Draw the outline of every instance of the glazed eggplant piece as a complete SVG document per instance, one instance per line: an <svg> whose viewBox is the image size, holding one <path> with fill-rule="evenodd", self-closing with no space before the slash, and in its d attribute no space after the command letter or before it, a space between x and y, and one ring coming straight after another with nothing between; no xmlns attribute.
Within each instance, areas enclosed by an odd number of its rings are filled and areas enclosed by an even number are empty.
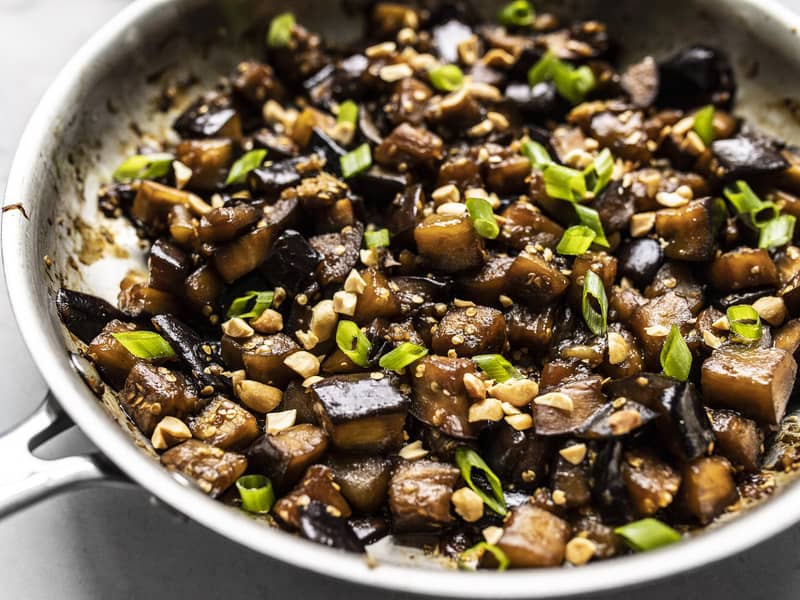
<svg viewBox="0 0 800 600"><path fill-rule="evenodd" d="M309 163L309 157L302 156L269 163L251 170L247 175L247 184L251 193L271 197L275 197L287 188L297 185L301 180L301 174L299 167Z"/></svg>
<svg viewBox="0 0 800 600"><path fill-rule="evenodd" d="M507 273L514 259L508 256L496 256L488 259L486 263L479 271L460 275L457 280L457 287L463 295L479 304L490 306L498 304L500 295L505 294Z"/></svg>
<svg viewBox="0 0 800 600"><path fill-rule="evenodd" d="M329 233L316 236L309 239L309 244L322 258L317 268L316 276L320 286L325 287L333 283L344 283L345 279L351 270L357 265L363 238L363 225L358 221L356 224L347 226L337 233Z"/></svg>
<svg viewBox="0 0 800 600"><path fill-rule="evenodd" d="M665 106L674 106L685 108L712 103L722 106L730 106L734 98L736 86L732 68L727 57L722 51L704 45L694 45L682 49L659 65L659 85L658 104Z"/></svg>
<svg viewBox="0 0 800 600"><path fill-rule="evenodd" d="M242 135L241 121L237 112L233 107L230 96L215 93L199 98L182 113L173 124L173 128L184 138L192 139L203 138L229 138L233 140L239 140Z"/></svg>
<svg viewBox="0 0 800 600"><path fill-rule="evenodd" d="M623 479L625 483L628 497L634 510L638 516L643 517L651 516L670 505L677 494L681 483L681 474L677 471L667 462L652 454L642 451L630 451L625 454L621 470Z"/></svg>
<svg viewBox="0 0 800 600"><path fill-rule="evenodd" d="M121 333L134 331L138 329L135 325L123 322L115 319L107 323L98 335L94 337L88 345L87 354L97 368L104 380L116 389L120 389L124 384L128 375L134 366L142 360L131 354L112 334Z"/></svg>
<svg viewBox="0 0 800 600"><path fill-rule="evenodd" d="M341 493L355 510L364 513L375 513L385 501L391 477L391 461L386 457L370 455L338 455L328 458L328 465L333 471L335 481L341 488Z"/></svg>
<svg viewBox="0 0 800 600"><path fill-rule="evenodd" d="M555 436L575 433L584 423L605 401L601 388L602 379L598 376L591 376L565 382L557 386L540 390L540 396L533 400L533 415L536 433L540 435ZM545 403L545 398L550 394L564 395L572 405L572 409L557 407L549 403Z"/></svg>
<svg viewBox="0 0 800 600"><path fill-rule="evenodd" d="M197 440L188 440L168 450L161 455L161 462L167 469L179 472L193 480L203 491L213 497L218 497L234 483L246 471L248 462L245 456L233 452L229 452Z"/></svg>
<svg viewBox="0 0 800 600"><path fill-rule="evenodd" d="M656 212L655 223L655 232L667 242L664 253L667 258L685 261L706 261L712 259L716 250L715 237L715 200L710 198L701 200L694 200L682 207L671 209L662 209Z"/></svg>
<svg viewBox="0 0 800 600"><path fill-rule="evenodd" d="M235 68L231 78L231 85L235 94L260 109L266 100L273 98L281 99L285 92L282 85L275 75L271 66L264 63L252 60L248 60L239 63Z"/></svg>
<svg viewBox="0 0 800 600"><path fill-rule="evenodd" d="M196 390L190 381L182 374L162 366L156 366L139 360L132 368L119 395L119 403L145 435L150 436L160 420L168 416L182 419L193 413L201 405Z"/></svg>
<svg viewBox="0 0 800 600"><path fill-rule="evenodd" d="M585 439L600 439L605 440L630 434L637 431L658 417L658 413L637 402L628 399L623 403L608 403L601 406L591 414L576 432L576 436Z"/></svg>
<svg viewBox="0 0 800 600"><path fill-rule="evenodd" d="M186 191L170 187L154 181L142 181L139 186L130 211L131 218L145 228L148 233L156 234L163 231L166 218L170 211L175 207L184 206L195 212L210 210L210 206L205 203L200 197Z"/></svg>
<svg viewBox="0 0 800 600"><path fill-rule="evenodd" d="M397 168L402 164L414 166L423 166L432 167L443 155L443 143L441 138L425 129L413 126L407 123L403 123L393 130L374 151L374 158L377 163L388 168Z"/></svg>
<svg viewBox="0 0 800 600"><path fill-rule="evenodd" d="M505 524L502 536L497 544L509 559L511 567L518 568L552 567L561 565L564 559L565 551L571 532L571 527L567 522L553 514L529 504L524 504L514 509Z"/></svg>
<svg viewBox="0 0 800 600"><path fill-rule="evenodd" d="M148 287L164 291L176 296L182 296L184 292L184 286L185 280L189 274L190 264L190 258L181 248L163 239L159 239L152 245L148 259Z"/></svg>
<svg viewBox="0 0 800 600"><path fill-rule="evenodd" d="M299 232L290 229L283 232L275 241L262 267L263 272L275 286L281 286L293 295L304 293L310 295L316 288L315 274L322 257Z"/></svg>
<svg viewBox="0 0 800 600"><path fill-rule="evenodd" d="M468 374L476 375L477 371L474 361L468 359L429 355L417 362L413 369L413 391L411 409L412 414L421 421L433 427L441 429L447 435L459 438L474 438L478 433L477 423L470 423L468 417L470 401L464 382L464 376Z"/></svg>
<svg viewBox="0 0 800 600"><path fill-rule="evenodd" d="M737 501L739 496L733 477L733 469L725 458L713 456L699 458L684 466L682 476L681 493L681 501L684 506L700 523L705 525L721 514L727 507Z"/></svg>
<svg viewBox="0 0 800 600"><path fill-rule="evenodd" d="M428 216L414 228L414 236L418 252L433 269L451 273L477 268L484 264L485 256L483 240L477 234L469 218L464 215L447 215L433 214Z"/></svg>
<svg viewBox="0 0 800 600"><path fill-rule="evenodd" d="M506 323L501 312L495 309L484 306L475 306L464 308L452 308L443 316L436 330L433 334L431 346L433 352L442 355L447 355L450 349L454 349L458 356L469 356L502 352L507 342L506 335Z"/></svg>
<svg viewBox="0 0 800 600"><path fill-rule="evenodd" d="M373 267L364 270L360 274L365 283L364 291L358 295L358 300L354 316L354 320L360 324L368 323L377 318L385 318L390 319L399 315L401 310L400 299L383 272Z"/></svg>
<svg viewBox="0 0 800 600"><path fill-rule="evenodd" d="M497 426L486 431L482 438L482 455L491 469L504 481L508 481L524 489L531 489L544 480L549 471L548 459L552 447L549 438L537 435L533 430L520 431L501 421Z"/></svg>
<svg viewBox="0 0 800 600"><path fill-rule="evenodd" d="M191 189L200 191L215 190L224 182L233 157L233 145L230 139L208 139L204 140L187 140L180 143L176 148L176 158L183 164L191 170L191 176L185 185Z"/></svg>
<svg viewBox="0 0 800 600"><path fill-rule="evenodd" d="M58 290L55 300L56 309L59 317L69 331L86 344L90 344L112 320L123 321L128 317L106 301L94 296L62 287Z"/></svg>
<svg viewBox="0 0 800 600"><path fill-rule="evenodd" d="M177 314L181 312L181 307L177 298L171 294L145 285L139 275L125 277L120 285L121 289L118 298L118 305L124 314L131 318L138 319L148 316L166 313Z"/></svg>
<svg viewBox="0 0 800 600"><path fill-rule="evenodd" d="M701 384L704 398L710 406L733 409L761 423L775 425L781 421L794 385L797 372L797 364L791 354L779 348L753 348L731 345L719 348L702 364Z"/></svg>
<svg viewBox="0 0 800 600"><path fill-rule="evenodd" d="M319 461L328 447L328 438L323 429L310 424L298 424L274 434L265 434L255 440L246 452L252 468L270 478L278 492L284 492L291 488L309 466Z"/></svg>
<svg viewBox="0 0 800 600"><path fill-rule="evenodd" d="M718 290L727 292L764 286L775 286L778 282L778 274L774 263L766 250L742 247L722 254L715 258L709 269L709 281Z"/></svg>
<svg viewBox="0 0 800 600"><path fill-rule="evenodd" d="M257 227L238 238L214 250L212 258L214 266L226 283L231 283L253 271L266 260L272 246L275 235L272 227Z"/></svg>
<svg viewBox="0 0 800 600"><path fill-rule="evenodd" d="M397 467L392 476L389 488L389 502L394 530L400 532L412 532L435 531L450 524L453 520L450 510L450 502L454 487L460 476L459 470L450 464L423 459L415 461L403 461Z"/></svg>
<svg viewBox="0 0 800 600"><path fill-rule="evenodd" d="M546 260L541 255L522 252L515 258L508 271L507 287L508 295L533 309L540 309L553 302L567 292L570 281L555 264Z"/></svg>
<svg viewBox="0 0 800 600"><path fill-rule="evenodd" d="M363 552L364 545L351 527L347 519L340 516L334 516L335 511L331 510L330 506L317 501L313 500L300 512L299 527L300 534L311 541L326 546L356 553Z"/></svg>
<svg viewBox="0 0 800 600"><path fill-rule="evenodd" d="M324 505L327 512L336 517L348 518L351 514L350 506L340 492L335 482L332 469L320 464L313 464L306 470L298 484L286 495L275 503L273 513L285 524L294 530L301 526L301 517L309 502L316 502Z"/></svg>
<svg viewBox="0 0 800 600"><path fill-rule="evenodd" d="M409 406L409 398L399 390L398 383L393 377L380 372L367 374L336 375L314 383L311 388L315 412L335 447L343 451L379 452L397 448L403 443L403 430Z"/></svg>
<svg viewBox="0 0 800 600"><path fill-rule="evenodd" d="M240 450L246 448L259 434L259 428L255 417L249 412L237 404L225 398L217 396L190 420L190 429L195 438L226 450Z"/></svg>
<svg viewBox="0 0 800 600"><path fill-rule="evenodd" d="M742 416L733 411L725 409L707 409L716 440L715 450L730 461L733 465L747 472L754 472L758 470L760 464L764 441L764 434L755 421Z"/></svg>
<svg viewBox="0 0 800 600"><path fill-rule="evenodd" d="M593 498L607 521L613 523L623 522L629 519L631 515L631 509L627 496L627 488L622 473L624 457L624 450L622 442L618 440L612 440L605 443L598 452L594 464L594 475Z"/></svg>
<svg viewBox="0 0 800 600"><path fill-rule="evenodd" d="M562 494L563 502L559 505L569 508L578 508L588 505L591 501L591 462L585 458L579 461L574 453L576 447L585 449L585 445L575 440L568 440L561 448L553 466L550 479L550 486L554 496Z"/></svg>
<svg viewBox="0 0 800 600"><path fill-rule="evenodd" d="M771 142L765 139L745 136L738 136L733 138L715 140L711 145L711 149L722 170L723 177L730 180L741 179L762 175L775 174L788 168L789 164Z"/></svg>
<svg viewBox="0 0 800 600"><path fill-rule="evenodd" d="M526 348L533 353L543 352L550 346L553 341L557 325L562 315L561 307L553 306L547 307L541 313L536 314L526 307L514 304L505 314L509 344L519 348Z"/></svg>
<svg viewBox="0 0 800 600"><path fill-rule="evenodd" d="M212 210L201 217L197 230L198 239L203 242L224 242L234 239L246 229L255 223L262 217L262 213L255 206L242 202L236 202Z"/></svg>
<svg viewBox="0 0 800 600"><path fill-rule="evenodd" d="M536 207L526 202L518 202L510 205L500 214L503 219L499 238L511 248L522 251L527 245L539 244L554 250L563 235L564 228L546 216Z"/></svg>
<svg viewBox="0 0 800 600"><path fill-rule="evenodd" d="M248 378L266 384L281 387L285 386L296 374L284 362L287 357L300 349L297 343L290 337L282 333L278 333L270 336L254 335L245 339L237 339L224 335L221 342L221 354L226 365L233 369L245 369Z"/></svg>
<svg viewBox="0 0 800 600"><path fill-rule="evenodd" d="M618 182L612 181L599 194L591 203L591 207L597 211L606 234L610 235L617 232L623 233L629 229L631 218L634 214L636 208L633 195Z"/></svg>
<svg viewBox="0 0 800 600"><path fill-rule="evenodd" d="M631 328L641 342L645 358L645 365L653 370L659 366L659 358L665 338L672 324L678 325L682 335L686 336L691 331L691 327L688 323L693 317L689 300L672 291L651 299L634 310L630 323Z"/></svg>
<svg viewBox="0 0 800 600"><path fill-rule="evenodd" d="M196 310L203 314L213 314L213 310L217 307L220 297L225 289L225 283L213 267L208 264L204 264L186 277L181 296Z"/></svg>

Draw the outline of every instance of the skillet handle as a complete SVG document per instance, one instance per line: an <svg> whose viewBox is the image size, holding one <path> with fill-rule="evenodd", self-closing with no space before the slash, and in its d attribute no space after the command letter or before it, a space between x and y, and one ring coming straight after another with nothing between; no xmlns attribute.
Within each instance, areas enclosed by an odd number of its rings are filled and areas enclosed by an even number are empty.
<svg viewBox="0 0 800 600"><path fill-rule="evenodd" d="M0 519L56 493L70 489L93 484L126 481L125 476L109 461L98 453L48 460L35 457L32 451L74 424L48 391L46 398L30 416L11 430L0 435L0 506Z"/></svg>

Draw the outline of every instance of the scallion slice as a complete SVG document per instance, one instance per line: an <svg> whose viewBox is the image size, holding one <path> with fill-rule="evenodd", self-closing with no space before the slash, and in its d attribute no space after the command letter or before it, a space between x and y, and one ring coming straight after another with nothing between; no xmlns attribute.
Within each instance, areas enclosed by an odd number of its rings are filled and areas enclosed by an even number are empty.
<svg viewBox="0 0 800 600"><path fill-rule="evenodd" d="M430 69L428 72L429 79L432 85L439 91L450 92L460 89L462 87L464 78L461 70L458 66L451 64L446 64Z"/></svg>
<svg viewBox="0 0 800 600"><path fill-rule="evenodd" d="M579 171L559 164L552 163L545 168L543 173L546 191L549 197L566 200L572 202L581 202L586 195L586 181L583 173Z"/></svg>
<svg viewBox="0 0 800 600"><path fill-rule="evenodd" d="M760 227L758 247L767 249L779 247L789 243L793 240L796 218L794 215L783 214L767 222Z"/></svg>
<svg viewBox="0 0 800 600"><path fill-rule="evenodd" d="M485 198L477 197L469 197L465 202L468 214L475 230L480 236L486 239L495 239L499 234L499 228L491 205Z"/></svg>
<svg viewBox="0 0 800 600"><path fill-rule="evenodd" d="M114 171L113 176L115 180L120 182L138 179L157 179L164 176L168 173L174 157L172 154L166 153L149 154L135 155L128 158Z"/></svg>
<svg viewBox="0 0 800 600"><path fill-rule="evenodd" d="M288 46L291 39L292 30L296 22L293 14L289 12L285 12L276 16L271 20L267 36L267 45L272 48L279 48Z"/></svg>
<svg viewBox="0 0 800 600"><path fill-rule="evenodd" d="M560 61L551 51L547 51L537 63L535 63L528 72L528 84L532 87L538 84L552 79L554 70Z"/></svg>
<svg viewBox="0 0 800 600"><path fill-rule="evenodd" d="M663 371L666 375L682 381L686 381L690 374L692 363L692 354L677 325L673 324L664 342L660 355L660 360Z"/></svg>
<svg viewBox="0 0 800 600"><path fill-rule="evenodd" d="M404 342L380 358L379 363L379 367L389 370L398 371L427 355L429 350L423 346L408 342Z"/></svg>
<svg viewBox="0 0 800 600"><path fill-rule="evenodd" d="M710 146L714 139L714 132L713 121L715 110L713 105L707 105L696 112L694 120L693 129L702 140L707 147Z"/></svg>
<svg viewBox="0 0 800 600"><path fill-rule="evenodd" d="M762 326L759 314L751 305L734 305L727 309L726 314L732 333L738 338L747 342L751 342L759 340L762 335Z"/></svg>
<svg viewBox="0 0 800 600"><path fill-rule="evenodd" d="M614 532L621 537L633 549L638 552L642 552L652 550L680 541L681 537L680 533L658 520L653 518L647 518L615 528Z"/></svg>
<svg viewBox="0 0 800 600"><path fill-rule="evenodd" d="M564 233L556 249L559 254L566 255L581 255L587 251L595 239L596 235L591 228L584 225L577 225L568 228Z"/></svg>
<svg viewBox="0 0 800 600"><path fill-rule="evenodd" d="M232 166L226 179L225 186L244 182L248 173L262 164L267 154L267 149L256 149L246 153L237 160Z"/></svg>
<svg viewBox="0 0 800 600"><path fill-rule="evenodd" d="M272 484L269 478L258 474L253 474L240 477L236 482L236 486L240 496L243 509L248 512L259 514L264 514L270 511L275 501L275 496Z"/></svg>
<svg viewBox="0 0 800 600"><path fill-rule="evenodd" d="M467 570L476 570L478 564L485 553L488 552L492 554L498 565L496 571L505 571L508 567L510 562L507 556L498 546L483 541L460 553L458 560L458 564L459 568Z"/></svg>
<svg viewBox="0 0 800 600"><path fill-rule="evenodd" d="M483 371L492 379L499 383L505 382L510 379L519 379L523 377L522 375L506 358L499 354L474 355L472 359L482 371Z"/></svg>
<svg viewBox="0 0 800 600"><path fill-rule="evenodd" d="M258 318L265 310L271 306L274 298L274 292L270 291L248 291L243 295L238 297L232 301L226 314L228 318L238 317L243 319Z"/></svg>
<svg viewBox="0 0 800 600"><path fill-rule="evenodd" d="M112 336L129 352L138 358L149 359L155 359L173 357L175 353L171 346L160 334L150 331L132 331L126 332L112 333Z"/></svg>
<svg viewBox="0 0 800 600"><path fill-rule="evenodd" d="M532 168L543 170L549 165L553 163L553 161L545 147L538 142L528 139L521 143L521 153L528 158L531 164Z"/></svg>
<svg viewBox="0 0 800 600"><path fill-rule="evenodd" d="M762 207L763 203L746 182L741 180L737 180L732 184L724 189L724 194L733 207L737 214L744 215L750 214L754 211L759 211Z"/></svg>
<svg viewBox="0 0 800 600"><path fill-rule="evenodd" d="M372 158L370 146L365 142L354 150L340 157L340 165L343 177L348 178L360 173L370 168L372 164Z"/></svg>
<svg viewBox="0 0 800 600"><path fill-rule="evenodd" d="M455 462L461 472L463 478L469 487L481 497L487 507L500 516L504 516L507 512L506 505L500 480L479 455L473 450L461 445L455 452ZM492 492L491 496L473 481L472 469L477 469L484 475Z"/></svg>
<svg viewBox="0 0 800 600"><path fill-rule="evenodd" d="M595 234L594 243L604 247L609 247L609 243L606 237L599 214L595 209L579 204L575 204L574 207L579 220L581 224L593 230Z"/></svg>
<svg viewBox="0 0 800 600"><path fill-rule="evenodd" d="M502 7L498 14L498 21L502 24L507 26L526 27L532 24L535 18L535 13L533 8L527 0L515 0Z"/></svg>
<svg viewBox="0 0 800 600"><path fill-rule="evenodd" d="M353 100L346 100L339 105L337 116L337 123L347 123L356 124L358 116L358 106Z"/></svg>
<svg viewBox="0 0 800 600"><path fill-rule="evenodd" d="M576 104L580 103L588 92L595 87L596 82L592 69L585 65L575 68L559 59L549 50L528 72L528 82L531 87L544 81L552 80L559 94L571 103Z"/></svg>
<svg viewBox="0 0 800 600"><path fill-rule="evenodd" d="M366 367L368 364L368 358L371 347L371 343L355 322L347 320L340 320L337 326L336 335L336 343L340 350L355 364L361 367Z"/></svg>
<svg viewBox="0 0 800 600"><path fill-rule="evenodd" d="M614 159L609 149L605 147L583 173L586 181L586 188L592 192L595 196L604 189L611 179L614 167Z"/></svg>
<svg viewBox="0 0 800 600"><path fill-rule="evenodd" d="M607 324L608 302L602 279L593 270L589 269L584 276L582 295L582 312L585 322L594 335L601 335L605 333L607 329Z"/></svg>
<svg viewBox="0 0 800 600"><path fill-rule="evenodd" d="M390 233L388 229L385 228L377 230L364 232L364 239L366 247L370 249L381 247L388 247L390 244Z"/></svg>

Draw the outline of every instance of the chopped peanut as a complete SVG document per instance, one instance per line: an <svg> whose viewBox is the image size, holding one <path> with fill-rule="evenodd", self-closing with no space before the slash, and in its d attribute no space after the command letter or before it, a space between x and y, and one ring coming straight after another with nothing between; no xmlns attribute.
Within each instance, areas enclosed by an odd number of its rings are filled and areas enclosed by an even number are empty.
<svg viewBox="0 0 800 600"><path fill-rule="evenodd" d="M284 364L304 378L310 377L319 373L320 365L319 359L314 355L306 351L299 351L291 354L284 360Z"/></svg>
<svg viewBox="0 0 800 600"><path fill-rule="evenodd" d="M480 519L483 515L484 509L484 505L483 501L479 495L471 489L467 487L461 487L452 494L451 499L455 512L467 522L474 522Z"/></svg>

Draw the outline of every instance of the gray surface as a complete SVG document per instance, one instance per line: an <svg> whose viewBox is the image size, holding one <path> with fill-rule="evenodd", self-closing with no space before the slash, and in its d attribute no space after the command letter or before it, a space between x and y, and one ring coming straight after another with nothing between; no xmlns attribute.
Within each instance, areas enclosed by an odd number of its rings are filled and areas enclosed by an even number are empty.
<svg viewBox="0 0 800 600"><path fill-rule="evenodd" d="M194 524L184 522L152 504L145 493L132 489L83 490L58 497L0 523L0 598L67 598L190 597L199 598L272 596L283 598L376 597L375 591L339 583L283 565L240 548ZM0 116L0 190L4 189L12 152L35 103L65 61L93 31L127 3L122 0L0 0ZM759 547L713 567L638 592L653 600L680 598L797 598L800 587L800 526ZM0 370L6 391L0 398L0 431L26 415L44 395L44 385L23 345L10 313L4 287L0 282ZM57 454L79 451L91 447L78 432L70 432L53 444L48 453ZM632 593L601 596L607 600L630 597ZM382 592L384 598L400 597ZM798 0L789 3L800 7Z"/></svg>

